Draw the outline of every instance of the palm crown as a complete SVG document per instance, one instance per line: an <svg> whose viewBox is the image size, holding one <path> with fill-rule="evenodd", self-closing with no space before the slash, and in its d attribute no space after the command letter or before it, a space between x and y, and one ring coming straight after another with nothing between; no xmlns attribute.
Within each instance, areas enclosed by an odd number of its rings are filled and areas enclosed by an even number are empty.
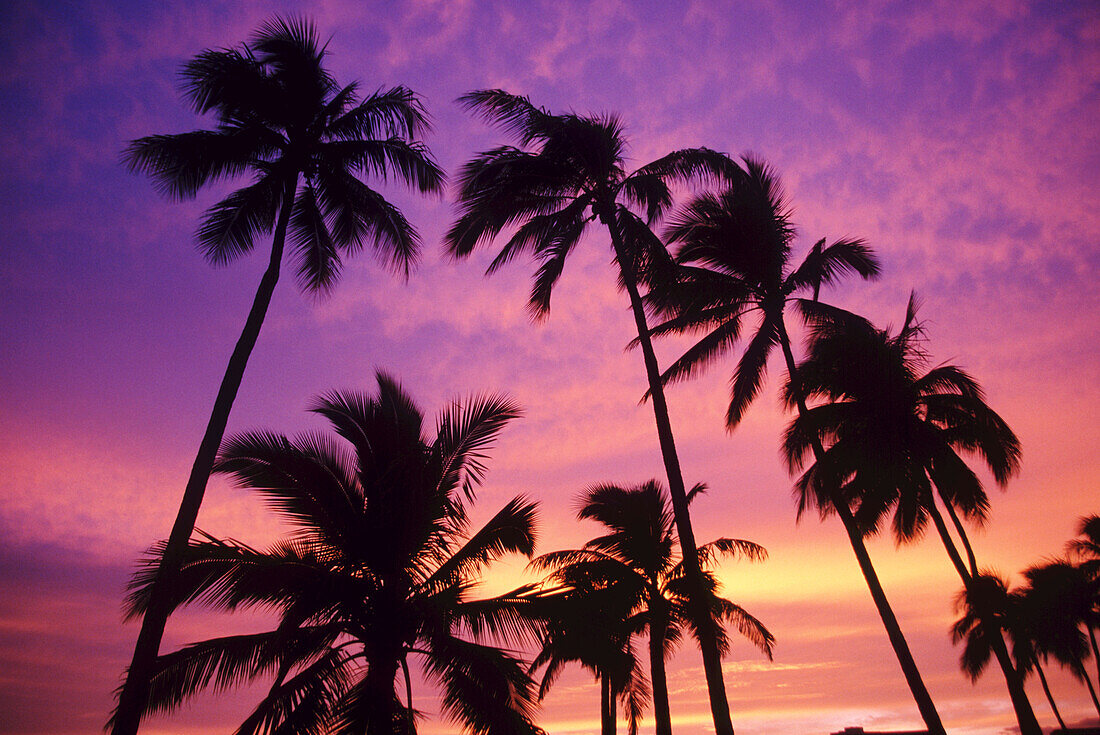
<svg viewBox="0 0 1100 735"><path fill-rule="evenodd" d="M997 483L1004 485L1020 466L1020 444L1003 419L987 405L983 390L971 376L955 365L943 364L922 372L927 360L922 348L923 330L916 317L917 301L911 296L903 325L894 336L857 317L819 321L811 330L806 357L797 370L806 397L826 400L793 421L785 437L784 450L792 470L797 470L811 453L815 435L822 437L826 452L799 478L796 487L800 495L800 512L808 507L832 508L827 495L836 488L857 508L856 515L864 528L873 528L894 508L893 529L899 540L910 540L921 533L933 509L933 488L952 513L956 508L973 521L983 522L990 503L979 477L958 454L977 454L988 467ZM787 401L794 404L793 388L788 384Z"/></svg>
<svg viewBox="0 0 1100 735"><path fill-rule="evenodd" d="M466 256L478 245L492 240L508 226L517 227L488 268L490 272L528 251L539 261L528 308L539 318L549 312L551 294L568 257L593 220L615 227L629 245L615 255L623 279L642 280L666 258L664 248L630 207L641 209L650 223L660 218L672 203L672 182L705 179L719 180L732 173L733 167L726 156L705 148L677 150L630 173L625 160L627 146L620 121L613 115L552 114L530 103L527 98L498 90L479 90L461 97L460 102L517 139L520 147L504 145L479 154L462 168L458 180L459 218L447 234L446 245L454 256Z"/></svg>
<svg viewBox="0 0 1100 735"><path fill-rule="evenodd" d="M422 143L415 140L427 127L426 115L414 94L403 86L381 91L360 100L356 83L340 86L323 66L326 54L314 27L305 20L274 19L261 27L250 43L239 49L206 50L183 67L184 91L195 113L215 115L216 128L179 134L149 136L132 142L123 156L130 169L151 174L165 195L189 200L209 181L251 173L253 182L229 195L207 212L198 234L199 246L211 263L224 264L251 250L258 234L272 231L280 211L287 211L300 284L309 291L328 291L339 276L342 254L356 251L369 241L397 268L407 273L420 248L417 234L398 209L362 181L360 175L393 176L429 193L441 191L443 175Z"/></svg>
<svg viewBox="0 0 1100 735"><path fill-rule="evenodd" d="M281 623L269 633L219 638L196 643L157 659L148 706L151 711L170 709L204 686L223 687L273 674L275 684L238 732L405 732L412 724L412 691L401 706L394 678L410 656L421 656L427 676L442 686L442 708L471 732L533 732L531 684L519 659L478 639L489 634L511 638L520 633L519 600L509 596L477 600L470 596L478 572L501 554L533 552L535 505L515 497L479 530L470 529L466 509L485 472L485 454L502 428L520 414L515 404L502 396L486 396L453 406L440 416L434 438L424 438L422 413L395 381L380 373L378 396L333 393L318 400L314 410L329 420L342 442L315 433L292 439L263 431L231 437L223 448L216 469L259 494L292 526L290 537L262 551L232 540L192 541L172 592L172 607L194 601L225 610L260 608L275 611ZM147 604L156 572L156 556L133 580L129 614L140 614Z"/></svg>
<svg viewBox="0 0 1100 735"><path fill-rule="evenodd" d="M727 426L734 429L762 386L771 349L787 341L783 317L787 303L793 300L807 309L813 308L819 289L852 272L866 279L878 276L879 264L871 249L858 239L841 239L826 245L826 240L818 240L800 265L791 264L792 246L796 231L778 177L765 163L747 156L729 187L720 193L703 193L671 217L665 239L676 247L675 258L681 265L678 281L669 288L655 290L649 297L654 306L670 318L653 329L654 334L689 331L706 333L697 343L666 369L662 377L665 382L687 378L730 350L740 338L745 316L756 313L760 322L754 335L749 339L731 379L731 398L727 415ZM813 294L808 300L797 295Z"/></svg>

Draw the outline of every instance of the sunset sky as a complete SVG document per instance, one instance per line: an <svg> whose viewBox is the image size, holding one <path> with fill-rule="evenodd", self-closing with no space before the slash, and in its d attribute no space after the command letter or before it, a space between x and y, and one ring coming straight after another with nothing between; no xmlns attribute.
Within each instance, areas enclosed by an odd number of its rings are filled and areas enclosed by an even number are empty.
<svg viewBox="0 0 1100 735"><path fill-rule="evenodd" d="M118 162L128 140L208 125L187 111L177 90L180 65L205 48L235 46L275 13L303 13L329 38L329 67L342 84L358 79L366 92L403 83L421 95L435 127L425 140L447 172L504 138L453 103L472 89L503 88L554 111L615 112L625 124L635 166L678 148L700 146L766 158L782 176L799 227L798 256L817 238L864 237L882 258L884 277L823 295L883 326L900 324L910 289L920 296L932 363L953 362L971 371L1023 444L1023 469L1003 493L989 483L992 506L988 526L973 533L979 563L1018 581L1023 568L1061 553L1082 515L1100 512L1100 286L1100 6L1094 1L887 2L438 0L168 3L11 0L0 5L0 211L6 234L0 266L0 732L38 735L97 732L106 720L138 630L120 618L124 587L135 560L170 528L214 395L266 261L264 240L252 257L220 269L209 266L193 246L199 215L229 189L219 184L191 203L171 203ZM594 232L568 263L547 321L533 324L524 309L534 265L522 260L485 279L489 249L451 263L439 244L453 216L450 196L426 201L380 184L423 234L423 262L406 283L366 253L348 263L335 295L321 301L301 295L286 268L230 418L229 433L260 427L290 434L325 426L305 410L316 394L334 389L374 390L376 369L395 375L431 417L453 398L492 391L510 393L526 410L495 448L477 509L486 518L518 492L541 500L540 552L581 545L598 530L574 519L576 493L594 482L638 483L663 474L639 353L624 351L634 329L625 296L616 291L608 239ZM725 662L733 723L740 735L825 734L845 727L916 728L921 722L838 521L808 516L799 523L778 446L785 421L774 392L785 372L772 363L766 389L733 435L723 428L732 358L668 394L686 481L711 487L692 508L697 538L746 538L768 547L767 562L724 564L725 593L763 621L779 639L772 664L741 640ZM961 672L948 632L960 583L935 537L900 549L886 536L870 544L874 561L949 733L1011 733L1015 721L1000 673L992 670L974 686ZM206 532L262 544L279 534L279 523L255 498L214 477L198 523ZM599 731L598 687L575 669L550 692L539 723L551 733L593 735ZM259 691L205 696L173 716L152 718L142 732L171 735L231 731ZM711 733L699 652L685 644L672 663L672 716L677 734ZM229 631L258 629L266 620L193 609L172 618L162 650ZM1052 678L1055 697L1069 722L1097 719L1085 689L1060 672ZM425 734L457 732L421 687ZM521 581L524 559L514 559L485 581L487 593ZM1027 691L1044 728L1055 723L1036 681ZM677 357L687 341L658 343L662 365Z"/></svg>

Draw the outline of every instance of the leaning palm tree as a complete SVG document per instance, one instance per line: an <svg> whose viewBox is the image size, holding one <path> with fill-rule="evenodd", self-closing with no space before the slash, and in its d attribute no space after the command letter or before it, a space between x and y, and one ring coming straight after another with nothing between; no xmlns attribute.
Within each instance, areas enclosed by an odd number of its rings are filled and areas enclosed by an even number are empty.
<svg viewBox="0 0 1100 735"><path fill-rule="evenodd" d="M599 521L609 532L586 543L582 549L551 552L535 559L530 566L549 575L546 582L568 589L598 588L617 601L617 609L627 610L626 628L634 634L648 633L648 641L656 735L672 735L665 662L683 636L683 631L694 627L684 570L675 553L674 519L663 487L654 479L635 487L626 488L607 484L593 486L582 494L578 518ZM771 659L774 636L755 618L740 606L718 595L719 584L710 571L705 568L706 604L717 630L719 650L725 655L730 645L723 624L732 625ZM722 556L742 556L752 561L767 558L764 548L750 541L722 538L699 547L696 552L705 565ZM688 494L689 503L705 489L697 484Z"/></svg>
<svg viewBox="0 0 1100 735"><path fill-rule="evenodd" d="M676 151L629 173L625 163L626 143L619 120L613 116L554 115L532 104L527 98L498 90L483 90L464 95L459 102L516 138L520 146L505 145L479 154L464 166L459 178L458 219L445 237L450 254L460 258L496 238L506 227L516 228L489 267L490 273L521 254L531 253L539 263L528 307L537 319L548 315L551 295L568 257L597 218L609 233L620 286L627 291L641 346L653 408L689 585L702 597L704 588L687 506L685 488L640 288L668 271L668 253L631 206L643 211L649 223L657 221L672 203L670 183L704 179L717 180L733 173L736 168L725 155L701 148ZM694 609L716 735L729 735L733 732L723 680L717 635L701 602Z"/></svg>
<svg viewBox="0 0 1100 735"><path fill-rule="evenodd" d="M168 614L168 586L183 560L226 423L280 274L288 234L299 283L303 291L324 295L338 281L343 257L370 245L398 271L407 274L419 255L419 236L397 208L361 180L366 175L397 178L425 193L442 191L443 174L417 137L428 128L425 114L415 94L400 86L360 98L355 84L340 87L324 67L326 53L313 26L305 20L276 19L263 25L249 43L234 49L206 50L183 67L184 92L196 113L215 115L216 128L133 140L123 158L131 170L149 174L164 194L176 199L192 199L205 184L250 173L252 181L209 209L197 235L201 252L215 265L224 265L250 252L260 234L272 233L270 256L242 333L231 356L202 440L160 565L161 590L152 593L114 718L114 734L129 735L137 731L139 713Z"/></svg>
<svg viewBox="0 0 1100 735"><path fill-rule="evenodd" d="M805 359L797 366L802 398L823 401L796 418L787 432L784 448L792 473L802 468L818 441L825 449L796 482L800 512L809 507L829 508L838 490L845 504L855 507L855 520L871 533L892 513L894 536L900 544L920 538L930 519L965 587L980 577L976 559L959 514L978 524L985 521L989 501L978 475L969 467L959 453L979 458L1002 487L1019 468L1020 444L1010 427L987 405L982 389L970 375L954 365L938 365L924 373L923 329L917 318L917 300L911 294L903 325L894 336L853 315L813 325ZM1003 636L1002 615L989 615L985 637L1001 668L1023 733L1038 733L1039 726ZM970 561L964 562L938 505L945 507ZM785 395L790 406L797 401L790 384ZM975 607L979 617L985 607Z"/></svg>
<svg viewBox="0 0 1100 735"><path fill-rule="evenodd" d="M415 732L409 659L420 659L427 677L441 687L443 711L470 733L533 733L534 688L520 659L485 640L489 636L518 639L522 632L522 598L512 595L473 600L471 593L481 571L500 555L517 552L530 556L534 545L535 504L517 496L479 529L470 528L468 508L485 473L486 453L503 427L520 414L514 402L499 395L475 397L440 414L433 436L426 436L422 411L394 380L379 373L377 394L335 393L320 397L312 410L328 419L339 439L315 432L294 439L261 430L229 438L223 447L215 468L261 496L293 529L287 538L262 551L231 539L191 540L169 595L170 609L193 602L229 612L257 608L275 613L279 624L269 632L216 638L192 644L156 659L144 712L170 711L203 688L221 689L266 678L273 680L267 694L236 732L253 734L269 732L394 734ZM130 585L129 615L143 614L152 603L164 542Z"/></svg>
<svg viewBox="0 0 1100 735"><path fill-rule="evenodd" d="M664 383L689 378L735 347L741 338L746 318L756 317L758 325L743 350L731 380L731 397L727 413L727 429L734 430L763 386L769 357L779 346L794 390L799 415L807 412L785 318L787 307L793 303L805 315L836 312L818 301L819 290L852 273L866 279L877 277L880 268L872 251L860 240L817 241L800 264L792 263L792 249L796 232L778 177L765 163L753 158L744 158L744 168L725 192L701 194L673 217L665 238L675 247L681 275L672 288L651 290L651 302L668 320L654 327L653 333L703 332L701 339L663 373ZM918 709L930 732L943 733L943 726L877 575L864 542L863 531L839 493L829 503L842 523ZM815 439L815 456L825 451Z"/></svg>

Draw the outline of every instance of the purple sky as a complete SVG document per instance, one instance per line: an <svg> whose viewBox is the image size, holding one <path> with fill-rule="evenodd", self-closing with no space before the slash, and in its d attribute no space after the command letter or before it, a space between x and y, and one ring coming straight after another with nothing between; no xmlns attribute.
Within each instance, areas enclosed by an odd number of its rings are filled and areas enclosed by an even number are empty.
<svg viewBox="0 0 1100 735"><path fill-rule="evenodd" d="M216 270L192 246L199 216L225 186L182 205L159 198L148 180L125 173L118 154L131 138L201 127L180 101L176 79L181 64L204 48L235 45L275 12L304 12L329 37L330 67L340 82L359 80L366 91L404 83L422 96L436 126L427 141L448 172L502 138L452 103L468 90L499 86L555 111L616 112L625 122L635 165L689 145L763 156L782 176L806 247L819 237L865 237L884 260L884 278L827 295L883 325L900 323L910 289L921 295L932 360L958 363L973 373L1024 444L1023 470L1003 494L992 488L991 522L974 536L980 563L1008 575L1061 552L1081 515L1099 512L1100 362L1097 357L1100 239L1100 9L1096 2L529 2L100 3L12 1L0 7L0 158L5 176L0 211L9 233L0 258L0 310L4 333L0 385L0 733L93 733L103 724L137 630L121 623L122 588L133 562L152 541L167 534L220 378L264 266L263 254ZM498 389L512 394L527 410L496 448L479 507L487 516L519 491L542 499L541 552L580 545L597 531L572 519L575 493L591 482L637 483L662 474L639 354L623 352L633 327L624 296L615 291L607 240L595 233L569 262L545 324L531 324L524 310L533 265L521 261L486 280L487 250L459 265L444 259L439 242L453 214L448 199L427 201L386 188L424 237L423 263L406 284L366 255L349 263L335 295L320 303L300 295L290 274L280 283L230 420L229 432L261 427L289 433L323 426L304 409L322 390L372 388L376 368L395 374L431 416L453 397ZM735 435L722 429L730 360L668 394L687 482L712 486L695 510L697 537L739 536L767 546L769 562L724 566L727 594L762 619L779 638L774 664L739 642L726 663L734 725L745 735L920 724L839 524L808 517L799 525L777 446L785 421L775 400L781 365ZM899 550L885 537L871 551L949 732L1006 733L1014 722L1003 684L992 670L974 687L960 672L947 632L958 582L935 538ZM250 496L214 479L199 522L210 533L263 542L278 533L278 523ZM550 692L541 724L553 733L598 733L597 688L579 671ZM709 733L698 654L686 646L674 659L672 712L678 734ZM243 716L247 695L204 698L174 717L153 719L145 732L178 734L227 729ZM264 623L193 611L173 618L166 646ZM1069 721L1094 712L1083 687L1056 675L1055 695ZM486 582L491 591L518 581L524 562L517 559ZM1041 723L1054 724L1037 684L1028 686ZM663 365L687 344L673 339L658 346ZM423 733L455 731L434 717Z"/></svg>

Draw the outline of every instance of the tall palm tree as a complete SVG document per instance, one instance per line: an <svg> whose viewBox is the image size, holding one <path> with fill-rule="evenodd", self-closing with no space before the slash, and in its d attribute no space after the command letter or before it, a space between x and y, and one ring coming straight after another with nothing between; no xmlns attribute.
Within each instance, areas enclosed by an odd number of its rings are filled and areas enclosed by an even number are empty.
<svg viewBox="0 0 1100 735"><path fill-rule="evenodd" d="M532 561L533 568L550 572L547 582L570 589L587 586L609 591L620 609L627 610L627 630L639 634L647 631L656 735L672 735L665 661L682 638L684 629L694 627L684 569L675 554L674 519L663 487L654 479L640 485L628 488L605 484L593 486L582 495L578 518L599 521L609 532L587 542L582 549L551 552ZM710 571L704 568L707 606L717 631L720 652L725 654L730 646L723 623L732 625L771 659L774 636L755 618L741 607L718 595L719 584ZM723 555L739 555L752 560L766 559L766 550L757 544L739 539L722 538L699 547L696 552L705 565ZM697 484L688 494L689 502L705 489Z"/></svg>
<svg viewBox="0 0 1100 735"><path fill-rule="evenodd" d="M700 195L673 217L665 239L676 248L675 258L681 266L680 277L673 288L651 290L652 303L668 320L654 327L653 333L704 332L704 336L664 372L664 382L686 379L734 348L741 338L745 319L751 315L759 321L754 334L749 338L731 378L731 398L727 413L727 429L734 430L763 385L768 361L775 347L779 346L791 381L799 415L807 412L785 318L787 307L793 304L805 315L837 311L818 302L819 290L852 273L866 279L877 277L880 267L872 251L860 240L817 241L800 264L792 263L792 247L796 232L778 177L764 162L746 156L742 172L725 191ZM828 504L841 520L917 707L930 733L944 733L943 726L877 575L864 542L863 531L839 493ZM825 452L815 438L813 448L816 456Z"/></svg>
<svg viewBox="0 0 1100 735"><path fill-rule="evenodd" d="M222 637L196 643L157 658L144 712L169 711L203 688L220 689L272 676L274 684L237 732L360 733L388 735L414 732L414 708L408 659L421 658L427 676L441 687L443 711L470 733L533 733L534 690L521 660L484 640L487 635L514 638L521 633L521 597L470 599L474 581L488 564L505 553L533 553L536 506L521 497L514 498L478 530L471 529L467 510L486 471L486 453L504 426L520 414L515 403L499 395L476 397L442 411L432 437L425 436L423 412L394 380L379 373L377 395L334 393L319 398L312 410L328 419L339 440L314 432L294 439L261 430L229 438L222 449L215 469L258 494L293 528L287 538L262 551L230 539L191 540L170 592L169 607L197 603L227 611L262 609L276 613L280 623L270 632ZM149 609L156 587L163 544L132 581L128 613L138 615Z"/></svg>
<svg viewBox="0 0 1100 735"><path fill-rule="evenodd" d="M419 252L419 236L398 209L361 180L366 175L399 179L425 193L441 192L444 175L417 137L428 128L425 113L414 93L400 86L360 98L356 83L340 87L324 67L326 53L312 24L302 19L276 19L262 25L251 41L240 48L204 51L183 67L184 92L194 112L215 115L215 128L133 140L123 157L130 170L150 174L162 192L175 199L191 199L208 182L250 174L253 180L209 209L197 234L200 249L211 263L221 266L251 251L259 235L272 233L270 257L240 337L229 360L162 559L159 575L164 589L155 593L145 614L114 719L114 735L135 734L152 664L157 654L168 613L169 586L182 561L237 391L279 277L288 233L300 286L304 291L324 295L338 281L343 257L370 245L397 270L407 275Z"/></svg>
<svg viewBox="0 0 1100 735"><path fill-rule="evenodd" d="M626 142L619 120L613 116L554 115L523 98L500 90L482 90L465 95L459 102L517 139L519 146L506 145L481 153L465 165L460 174L458 195L459 218L445 237L447 247L454 257L467 257L477 245L493 241L505 227L517 227L488 268L490 273L527 251L540 261L528 307L536 318L547 316L552 292L567 259L595 219L609 232L620 286L627 292L641 345L654 414L689 585L701 592L704 586L686 501L686 492L640 288L659 276L669 264L665 248L631 207L643 210L649 223L658 220L672 203L670 183L705 179L718 180L736 169L726 156L703 148L678 150L629 173L625 165ZM701 603L694 608L716 735L731 735L733 731L723 680L716 633Z"/></svg>
<svg viewBox="0 0 1100 735"><path fill-rule="evenodd" d="M980 577L975 557L958 513L977 523L983 522L990 503L978 476L968 467L959 452L979 457L1002 487L1019 468L1020 444L1010 427L987 405L982 389L972 377L954 365L939 365L922 374L927 358L923 350L923 328L916 318L917 302L911 294L903 324L895 336L855 316L819 322L811 330L806 359L797 366L802 397L824 401L792 421L783 447L793 472L803 467L816 439L828 445L796 483L801 507L830 507L837 487L845 503L854 507L857 524L871 532L892 512L894 534L899 543L919 539L930 518L965 587ZM1003 615L989 615L986 638L1001 667L1021 727L1024 733L1038 733L1039 726L1003 637ZM936 501L945 506L969 558L969 565L963 560ZM785 395L790 406L796 403L790 386ZM987 608L976 606L978 615Z"/></svg>

